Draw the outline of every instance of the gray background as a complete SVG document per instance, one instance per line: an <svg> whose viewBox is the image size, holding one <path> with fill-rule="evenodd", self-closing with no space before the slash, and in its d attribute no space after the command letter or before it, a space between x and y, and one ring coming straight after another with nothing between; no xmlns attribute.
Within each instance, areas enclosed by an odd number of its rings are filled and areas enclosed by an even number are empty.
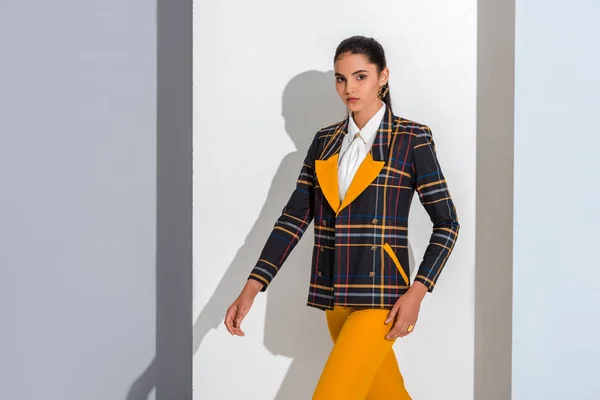
<svg viewBox="0 0 600 400"><path fill-rule="evenodd" d="M477 166L476 199L475 298L475 319L474 400L506 400L511 398L513 277L512 265L513 249L513 187L514 107L515 13L515 1L478 0L477 93Z"/></svg>
<svg viewBox="0 0 600 400"><path fill-rule="evenodd" d="M161 2L143 0L90 2L73 0L41 1L3 0L0 6L0 181L3 185L0 200L0 310L2 317L0 336L2 399L144 399L156 389L157 398L184 399L191 396L191 1L170 1L168 10Z"/></svg>

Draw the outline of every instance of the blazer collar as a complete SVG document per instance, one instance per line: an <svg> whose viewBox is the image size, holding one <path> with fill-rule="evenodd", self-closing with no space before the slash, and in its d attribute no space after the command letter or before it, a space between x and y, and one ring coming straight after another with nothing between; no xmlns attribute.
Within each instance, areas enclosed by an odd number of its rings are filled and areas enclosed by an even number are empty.
<svg viewBox="0 0 600 400"><path fill-rule="evenodd" d="M373 160L378 161L386 161L388 157L388 151L392 136L394 115L386 104L385 112L376 134L375 135L375 139L371 148L370 151ZM320 159L327 159L339 153L343 140L348 133L349 121L350 116L348 114L345 119L339 123L330 139L325 146L319 158Z"/></svg>

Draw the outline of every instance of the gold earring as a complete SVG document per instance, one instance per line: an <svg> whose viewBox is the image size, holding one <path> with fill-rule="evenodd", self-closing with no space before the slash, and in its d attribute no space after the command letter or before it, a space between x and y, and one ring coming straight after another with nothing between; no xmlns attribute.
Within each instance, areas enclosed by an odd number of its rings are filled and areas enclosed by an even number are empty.
<svg viewBox="0 0 600 400"><path fill-rule="evenodd" d="M380 87L378 94L380 98L384 98L388 92L388 88L387 83L386 84ZM382 90L383 88L383 92Z"/></svg>

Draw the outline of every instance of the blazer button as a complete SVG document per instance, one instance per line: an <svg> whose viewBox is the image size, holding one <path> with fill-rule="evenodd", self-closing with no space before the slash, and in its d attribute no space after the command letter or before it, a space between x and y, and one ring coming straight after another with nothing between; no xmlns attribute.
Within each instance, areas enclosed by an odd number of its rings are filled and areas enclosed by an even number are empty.
<svg viewBox="0 0 600 400"><path fill-rule="evenodd" d="M322 220L321 223L322 226L327 226L327 222L324 220Z"/></svg>
<svg viewBox="0 0 600 400"><path fill-rule="evenodd" d="M372 224L377 224L378 223L378 219L377 218L373 218L375 219L372 219Z"/></svg>
<svg viewBox="0 0 600 400"><path fill-rule="evenodd" d="M323 252L325 250L324 246L319 246L320 251Z"/></svg>
<svg viewBox="0 0 600 400"><path fill-rule="evenodd" d="M377 246L373 245L372 247L371 245L371 250L373 250L373 251L377 249Z"/></svg>
<svg viewBox="0 0 600 400"><path fill-rule="evenodd" d="M372 271L370 272L369 273L369 277L374 277L375 275L376 274Z"/></svg>
<svg viewBox="0 0 600 400"><path fill-rule="evenodd" d="M318 271L317 274L319 277L322 277L322 272L320 271Z"/></svg>

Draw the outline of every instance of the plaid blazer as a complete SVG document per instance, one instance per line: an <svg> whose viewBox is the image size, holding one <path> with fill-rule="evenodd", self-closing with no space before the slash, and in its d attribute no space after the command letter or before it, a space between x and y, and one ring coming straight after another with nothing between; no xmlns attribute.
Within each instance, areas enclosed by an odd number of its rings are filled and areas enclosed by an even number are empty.
<svg viewBox="0 0 600 400"><path fill-rule="evenodd" d="M314 245L312 254L311 279L307 304L323 310L332 309L336 305L360 308L391 308L397 300L409 287L409 262L407 241L409 212L415 189L433 224L433 229L428 246L419 267L415 280L424 283L431 293L456 243L459 227L456 211L436 155L432 133L429 127L394 115L387 106L385 113L370 151L356 173L342 202L338 193L338 157L342 141L348 131L348 118L318 131L309 148L295 188L267 240L256 264L248 277L264 284L261 291L265 291L309 225L314 220Z"/></svg>

